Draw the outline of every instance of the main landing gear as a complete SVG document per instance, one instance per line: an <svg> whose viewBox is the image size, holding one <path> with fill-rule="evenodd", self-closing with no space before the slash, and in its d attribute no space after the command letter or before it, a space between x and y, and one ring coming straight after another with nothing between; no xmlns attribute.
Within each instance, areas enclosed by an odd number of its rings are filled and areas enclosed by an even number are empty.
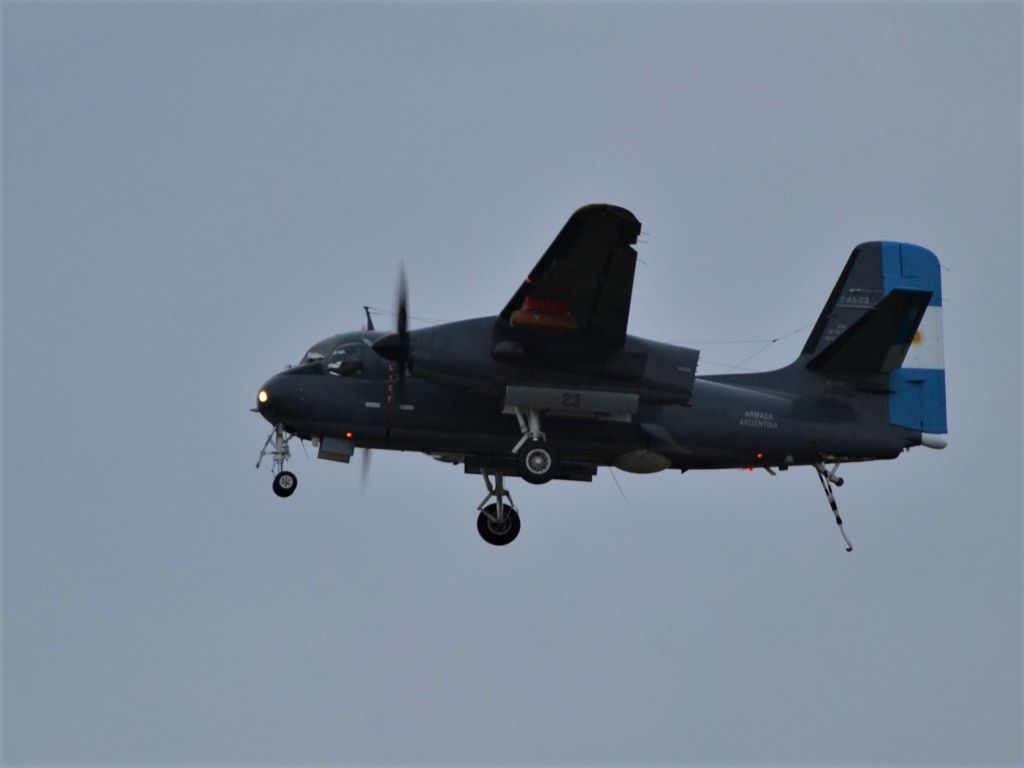
<svg viewBox="0 0 1024 768"><path fill-rule="evenodd" d="M282 424L277 424L268 437L261 451L256 467L259 468L264 458L268 455L272 457L275 475L272 488L275 494L280 497L289 497L297 487L298 482L294 473L283 470L284 462L290 458L290 451L288 443L295 435L285 432Z"/></svg>
<svg viewBox="0 0 1024 768"><path fill-rule="evenodd" d="M523 435L512 450L520 476L529 483L539 485L547 482L553 478L558 470L559 460L557 455L547 443L546 438L540 427L540 412L536 409L530 408L524 413L520 407L513 408Z"/></svg>
<svg viewBox="0 0 1024 768"><path fill-rule="evenodd" d="M493 483L486 471L482 473L488 492L485 498L478 506L479 513L477 521L477 528L480 535L487 543L497 546L503 546L512 542L519 533L521 525L520 518L509 493L504 486L504 476L495 472ZM494 503L488 503L493 499Z"/></svg>
<svg viewBox="0 0 1024 768"><path fill-rule="evenodd" d="M824 463L818 462L813 465L817 473L838 527L846 545L846 551L851 552L853 547L843 528L843 522L838 512L837 503L834 496L833 485L842 487L844 480L835 474L840 466L839 462L835 463L831 470L828 470Z"/></svg>

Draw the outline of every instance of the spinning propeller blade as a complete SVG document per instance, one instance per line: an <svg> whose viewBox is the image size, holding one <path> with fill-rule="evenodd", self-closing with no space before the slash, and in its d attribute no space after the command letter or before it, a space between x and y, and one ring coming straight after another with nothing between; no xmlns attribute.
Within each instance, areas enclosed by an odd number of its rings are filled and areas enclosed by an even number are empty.
<svg viewBox="0 0 1024 768"><path fill-rule="evenodd" d="M370 472L372 455L372 448L362 448L362 458L360 470L360 486L362 493L367 489Z"/></svg>
<svg viewBox="0 0 1024 768"><path fill-rule="evenodd" d="M403 263L400 267L399 278L397 293L397 331L400 337L407 341L408 307L408 296L407 283Z"/></svg>
<svg viewBox="0 0 1024 768"><path fill-rule="evenodd" d="M398 376L400 385L404 383L409 354L408 321L408 296L407 283L403 263L400 267L397 300L397 332L403 351L403 358L399 361Z"/></svg>
<svg viewBox="0 0 1024 768"><path fill-rule="evenodd" d="M399 274L396 299L396 310L397 326L396 331L388 334L373 344L373 350L386 359L398 364L398 378L403 382L410 355L410 347L408 329L408 292L404 266L401 266Z"/></svg>

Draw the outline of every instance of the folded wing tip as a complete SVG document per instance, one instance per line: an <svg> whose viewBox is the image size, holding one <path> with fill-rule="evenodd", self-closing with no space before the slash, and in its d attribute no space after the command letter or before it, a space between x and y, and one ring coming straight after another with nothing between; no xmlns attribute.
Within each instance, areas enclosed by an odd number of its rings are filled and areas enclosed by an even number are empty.
<svg viewBox="0 0 1024 768"><path fill-rule="evenodd" d="M633 213L622 207L605 203L592 203L576 210L501 313L501 317L515 326L541 327L574 332L590 325L613 346L621 346L624 340L632 288L636 251L631 248L639 236L641 225Z"/></svg>
<svg viewBox="0 0 1024 768"><path fill-rule="evenodd" d="M623 207L608 203L592 203L580 207L573 215L573 216L612 215L639 224L639 222L634 214L629 210Z"/></svg>

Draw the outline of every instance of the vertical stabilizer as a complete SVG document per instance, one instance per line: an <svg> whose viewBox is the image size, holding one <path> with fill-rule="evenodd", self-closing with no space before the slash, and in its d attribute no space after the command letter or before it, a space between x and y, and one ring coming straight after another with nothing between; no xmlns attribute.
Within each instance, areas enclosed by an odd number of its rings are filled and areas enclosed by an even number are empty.
<svg viewBox="0 0 1024 768"><path fill-rule="evenodd" d="M894 242L871 242L859 245L851 255L803 349L807 367L827 374L850 376L888 376L890 424L929 433L947 432L941 308L942 304L940 267L935 254L919 246Z"/></svg>

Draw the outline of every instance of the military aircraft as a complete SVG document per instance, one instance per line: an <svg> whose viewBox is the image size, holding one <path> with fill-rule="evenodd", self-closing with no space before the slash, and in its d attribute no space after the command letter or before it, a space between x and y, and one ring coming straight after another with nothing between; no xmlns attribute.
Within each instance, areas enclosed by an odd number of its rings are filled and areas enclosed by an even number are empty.
<svg viewBox="0 0 1024 768"><path fill-rule="evenodd" d="M507 545L518 536L522 522L505 483L509 477L540 485L554 479L590 482L600 466L636 473L726 468L762 468L772 474L797 466L814 467L849 552L833 489L844 481L836 474L841 463L891 459L914 446L945 448L946 416L942 339L940 266L934 254L920 246L895 242L867 242L855 247L796 361L770 372L697 375L699 351L626 334L641 224L629 210L609 204L592 204L576 211L498 315L409 329L405 275L400 276L395 331L375 330L369 311L365 330L331 336L311 346L299 363L271 377L258 392L256 409L273 427L259 458L272 457L275 494L289 497L297 487L296 475L284 469L292 437L312 441L321 459L349 462L356 448L417 451L483 476L487 494L478 507L477 531L490 545Z"/></svg>

